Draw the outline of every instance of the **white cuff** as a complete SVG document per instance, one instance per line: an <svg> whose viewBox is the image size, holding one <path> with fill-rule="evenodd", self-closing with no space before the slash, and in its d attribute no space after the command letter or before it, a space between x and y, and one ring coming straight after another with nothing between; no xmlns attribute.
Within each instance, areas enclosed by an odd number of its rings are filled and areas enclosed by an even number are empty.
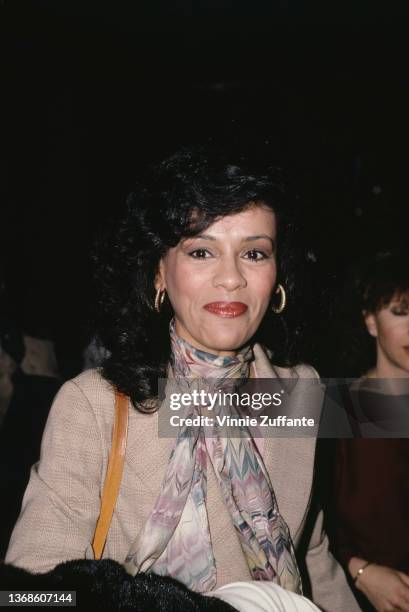
<svg viewBox="0 0 409 612"><path fill-rule="evenodd" d="M274 583L265 581L252 581L248 582L236 582L225 585L213 591L205 593L205 595L218 597L235 608L239 612L319 612L319 609L310 601L306 598L286 590Z"/></svg>

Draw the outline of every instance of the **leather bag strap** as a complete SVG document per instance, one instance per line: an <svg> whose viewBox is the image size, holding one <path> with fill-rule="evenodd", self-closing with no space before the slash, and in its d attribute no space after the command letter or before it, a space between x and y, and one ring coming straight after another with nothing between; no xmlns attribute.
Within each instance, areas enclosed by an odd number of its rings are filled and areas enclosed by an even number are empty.
<svg viewBox="0 0 409 612"><path fill-rule="evenodd" d="M115 420L113 429L112 442L101 502L100 514L97 522L92 545L95 559L100 559L102 555L121 483L126 449L128 426L128 397L120 392L115 391Z"/></svg>

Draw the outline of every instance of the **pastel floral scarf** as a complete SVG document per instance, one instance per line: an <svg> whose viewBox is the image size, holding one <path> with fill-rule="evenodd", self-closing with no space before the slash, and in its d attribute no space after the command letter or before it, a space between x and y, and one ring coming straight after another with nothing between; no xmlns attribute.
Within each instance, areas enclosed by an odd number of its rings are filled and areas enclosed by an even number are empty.
<svg viewBox="0 0 409 612"><path fill-rule="evenodd" d="M207 457L211 460L224 500L239 538L253 580L272 581L293 592L302 593L301 581L288 528L279 511L271 482L262 458L250 433L246 432L239 438L221 437L216 429L207 438L202 427L192 428L181 426L168 464L159 495L150 516L137 536L126 560L126 569L132 574L142 571L152 571L161 575L169 575L179 580L192 590L202 592L212 590L216 584L216 569L212 549L206 509ZM219 356L196 349L176 334L173 319L170 325L172 349L171 364L175 380L185 391L200 380L200 387L232 389L235 381L248 379L253 352L250 346L243 349L235 356ZM198 414L197 407L189 415Z"/></svg>

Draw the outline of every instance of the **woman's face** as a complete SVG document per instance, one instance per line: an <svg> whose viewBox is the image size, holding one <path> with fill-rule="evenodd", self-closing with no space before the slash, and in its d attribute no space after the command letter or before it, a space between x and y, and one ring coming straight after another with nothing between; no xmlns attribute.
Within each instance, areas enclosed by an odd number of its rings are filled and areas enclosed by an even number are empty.
<svg viewBox="0 0 409 612"><path fill-rule="evenodd" d="M199 349L222 355L230 355L246 344L256 331L267 309L276 279L276 220L274 212L261 205L255 205L240 213L224 217L216 221L200 235L182 240L176 247L170 249L160 263L159 270L155 283L156 288L166 289L175 314L175 329L180 336Z"/></svg>
<svg viewBox="0 0 409 612"><path fill-rule="evenodd" d="M383 378L392 377L396 378L409 376L409 295L404 298L393 298L389 305L383 308L376 313L367 314L365 318L368 331L372 336L376 338L377 348L377 369Z"/></svg>

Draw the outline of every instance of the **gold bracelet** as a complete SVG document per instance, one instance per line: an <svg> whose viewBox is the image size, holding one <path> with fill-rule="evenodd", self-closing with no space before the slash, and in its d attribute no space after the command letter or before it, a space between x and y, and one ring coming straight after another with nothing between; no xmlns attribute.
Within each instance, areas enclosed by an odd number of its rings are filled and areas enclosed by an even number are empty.
<svg viewBox="0 0 409 612"><path fill-rule="evenodd" d="M358 579L363 573L364 571L368 566L373 564L373 562L366 562L357 572L354 578L353 577L353 582L356 583Z"/></svg>

